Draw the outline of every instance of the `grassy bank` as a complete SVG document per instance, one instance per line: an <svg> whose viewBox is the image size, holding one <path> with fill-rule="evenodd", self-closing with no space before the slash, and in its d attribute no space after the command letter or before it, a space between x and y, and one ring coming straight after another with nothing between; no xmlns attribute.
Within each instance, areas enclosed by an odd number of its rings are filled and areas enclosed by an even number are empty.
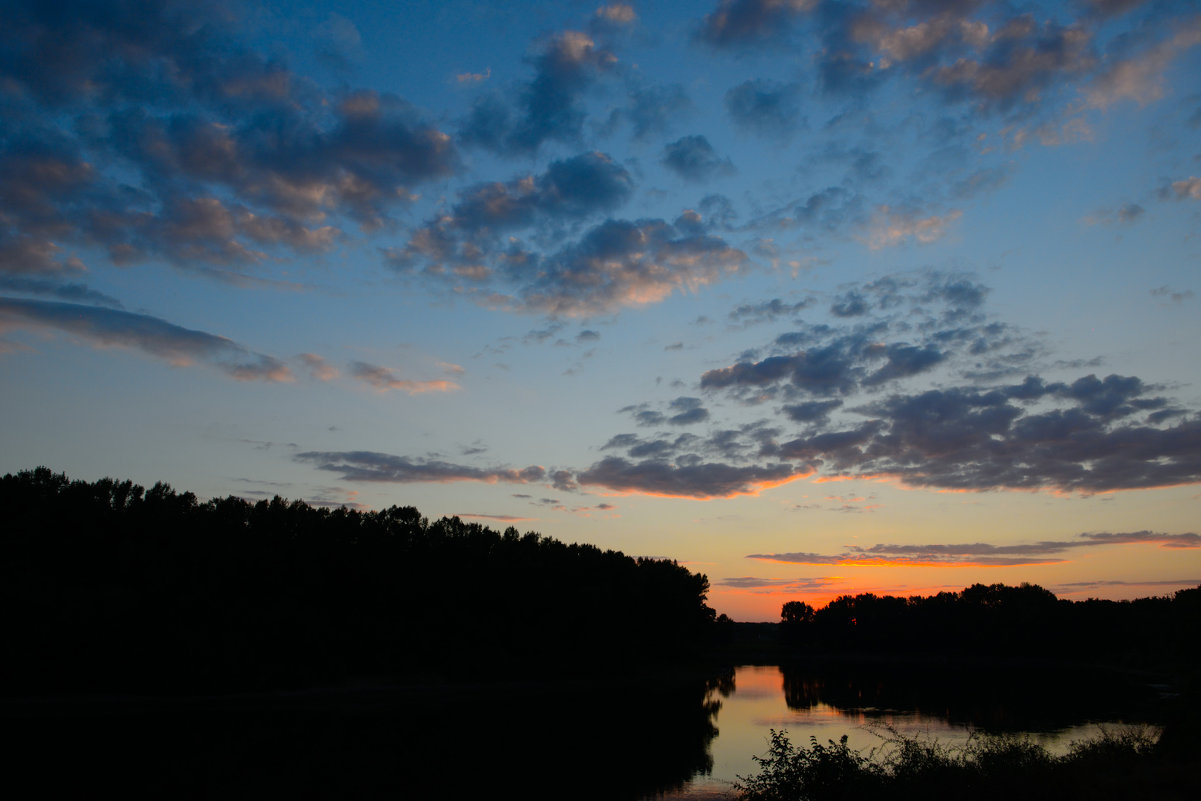
<svg viewBox="0 0 1201 801"><path fill-rule="evenodd" d="M872 798L919 798L930 801L971 798L980 801L1021 798L1025 801L1064 801L1068 799L1193 799L1201 796L1201 784L1195 752L1165 746L1151 730L1131 729L1107 732L1097 738L1073 744L1067 754L1057 755L1021 736L978 736L962 746L948 746L920 737L904 737L890 730L881 731L881 744L865 753L849 747L844 736L840 742L811 740L807 748L791 744L786 732L772 730L768 754L757 758L759 773L741 779L737 787L739 801L837 801Z"/></svg>

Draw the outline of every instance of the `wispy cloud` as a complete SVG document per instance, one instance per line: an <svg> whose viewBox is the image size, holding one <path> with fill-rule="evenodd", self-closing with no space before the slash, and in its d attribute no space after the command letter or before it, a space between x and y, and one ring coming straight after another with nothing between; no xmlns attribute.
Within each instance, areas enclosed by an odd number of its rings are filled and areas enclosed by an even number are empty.
<svg viewBox="0 0 1201 801"><path fill-rule="evenodd" d="M60 331L79 338L95 347L120 347L131 348L165 360L176 366L188 366L198 361L212 364L238 380L291 381L293 376L286 364L271 356L256 353L229 339L202 331L184 328L155 317L109 308L48 301L0 298L0 324L7 328L32 328Z"/></svg>

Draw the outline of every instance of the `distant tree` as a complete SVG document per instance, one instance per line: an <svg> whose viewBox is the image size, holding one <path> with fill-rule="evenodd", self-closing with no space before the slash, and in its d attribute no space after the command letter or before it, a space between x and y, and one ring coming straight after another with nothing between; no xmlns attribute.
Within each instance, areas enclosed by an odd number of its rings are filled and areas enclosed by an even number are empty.
<svg viewBox="0 0 1201 801"><path fill-rule="evenodd" d="M790 625L796 625L807 624L813 622L816 613L814 608L805 602L795 600L784 603L781 610L781 622Z"/></svg>

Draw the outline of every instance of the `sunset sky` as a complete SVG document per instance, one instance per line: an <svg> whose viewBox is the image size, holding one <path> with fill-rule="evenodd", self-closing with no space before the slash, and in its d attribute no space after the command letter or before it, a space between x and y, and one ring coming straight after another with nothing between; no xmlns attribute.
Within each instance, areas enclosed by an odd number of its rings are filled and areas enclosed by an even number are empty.
<svg viewBox="0 0 1201 801"><path fill-rule="evenodd" d="M711 579L710 604L737 620L774 620L787 599L820 604L843 593L925 594L979 583L1035 582L1066 598L1156 596L1201 583L1201 21L1196 1L954 2L950 0L699 0L695 3L223 2L2 0L0 63L0 474L44 465L73 478L163 481L201 496L275 497L368 509L396 505L680 562Z"/></svg>

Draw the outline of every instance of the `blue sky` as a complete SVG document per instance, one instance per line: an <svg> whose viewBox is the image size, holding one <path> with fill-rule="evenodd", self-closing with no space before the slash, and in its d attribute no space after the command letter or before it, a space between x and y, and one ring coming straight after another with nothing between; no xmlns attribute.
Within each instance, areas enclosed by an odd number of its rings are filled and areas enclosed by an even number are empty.
<svg viewBox="0 0 1201 801"><path fill-rule="evenodd" d="M395 504L681 562L711 577L713 605L737 619L775 619L784 600L823 601L844 592L925 593L979 582L1037 582L1067 597L1136 597L1201 584L1201 368L1197 359L1201 201L1201 16L1192 2L961 3L936 0L714 0L704 3L326 3L6 2L0 41L0 470L47 466L90 481L107 475L197 492L378 508Z"/></svg>

